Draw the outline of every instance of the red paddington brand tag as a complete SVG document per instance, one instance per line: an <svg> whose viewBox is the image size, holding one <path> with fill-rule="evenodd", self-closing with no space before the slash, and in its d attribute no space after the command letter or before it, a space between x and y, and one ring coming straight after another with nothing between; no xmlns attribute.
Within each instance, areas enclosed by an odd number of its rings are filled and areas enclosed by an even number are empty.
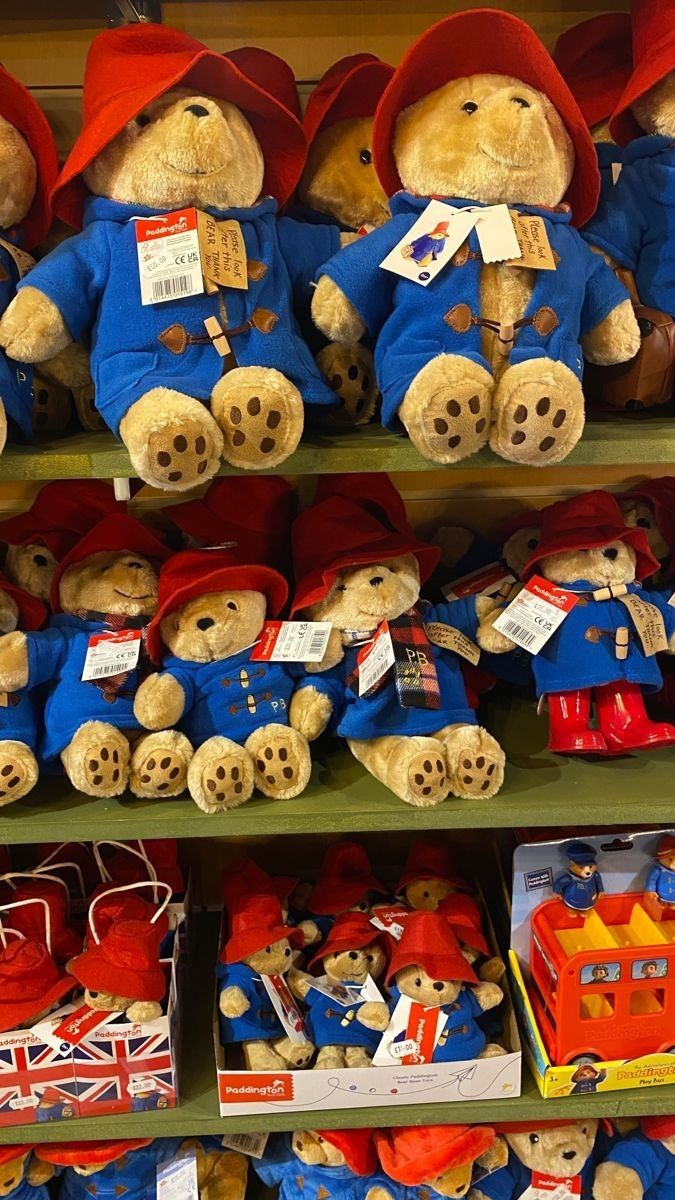
<svg viewBox="0 0 675 1200"><path fill-rule="evenodd" d="M252 649L250 657L252 661L311 662L320 662L325 654L332 627L331 622L302 622L270 620L266 621L258 640Z"/></svg>
<svg viewBox="0 0 675 1200"><path fill-rule="evenodd" d="M137 629L128 629L115 632L104 632L90 636L81 678L84 682L123 674L134 669L139 659L141 643L141 631Z"/></svg>
<svg viewBox="0 0 675 1200"><path fill-rule="evenodd" d="M204 293L204 286L200 253L197 210L192 207L151 218L136 219L135 226L141 296L141 302L144 306L183 298Z"/></svg>
<svg viewBox="0 0 675 1200"><path fill-rule="evenodd" d="M84 1004L82 1007L68 1014L61 1023L53 1030L53 1037L73 1045L78 1045L83 1040L95 1029L111 1020L114 1015L110 1012L103 1012L94 1010Z"/></svg>
<svg viewBox="0 0 675 1200"><path fill-rule="evenodd" d="M388 623L385 619L378 628L372 640L357 652L358 686L359 695L364 696L371 692L394 664L395 657Z"/></svg>
<svg viewBox="0 0 675 1200"><path fill-rule="evenodd" d="M502 584L515 582L515 577L498 562L494 562L455 580L442 589L445 597L450 601L471 595L484 594L492 595L499 591Z"/></svg>
<svg viewBox="0 0 675 1200"><path fill-rule="evenodd" d="M540 651L577 603L578 597L535 574L494 622L494 628L508 637L515 643L534 655Z"/></svg>
<svg viewBox="0 0 675 1200"><path fill-rule="evenodd" d="M432 1058L435 1044L438 1021L438 1008L429 1009L417 1003L412 1003L405 1033L405 1042L414 1042L416 1046L415 1051L402 1057L401 1062L405 1065L417 1065L430 1062Z"/></svg>
<svg viewBox="0 0 675 1200"><path fill-rule="evenodd" d="M563 1178L550 1176L533 1170L531 1186L522 1194L522 1200L573 1200L573 1198L581 1196L581 1176L577 1175Z"/></svg>

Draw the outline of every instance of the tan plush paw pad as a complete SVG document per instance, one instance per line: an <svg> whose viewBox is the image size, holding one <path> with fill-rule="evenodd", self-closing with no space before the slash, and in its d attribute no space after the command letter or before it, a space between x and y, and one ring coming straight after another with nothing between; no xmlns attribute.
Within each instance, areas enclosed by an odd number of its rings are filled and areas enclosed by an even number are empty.
<svg viewBox="0 0 675 1200"><path fill-rule="evenodd" d="M251 796L253 779L246 777L251 774L247 769L249 765L237 757L229 756L208 764L202 771L202 783L207 799L215 808L233 808L243 803Z"/></svg>
<svg viewBox="0 0 675 1200"><path fill-rule="evenodd" d="M126 738L114 728L110 732L100 737L92 737L78 753L79 762L72 758L73 768L70 772L72 780L79 789L90 795L99 796L111 796L121 794L126 788L129 770L129 747Z"/></svg>
<svg viewBox="0 0 675 1200"><path fill-rule="evenodd" d="M448 759L450 766L450 782L452 793L461 797L490 798L497 794L502 786L504 774L504 754L499 745L491 735L478 726L466 726L457 731L448 748Z"/></svg>
<svg viewBox="0 0 675 1200"><path fill-rule="evenodd" d="M305 737L292 728L279 725L270 725L256 731L247 741L246 746L254 761L256 775L255 784L265 795L279 799L287 799L299 794L304 790L311 772L311 758L308 744Z"/></svg>
<svg viewBox="0 0 675 1200"><path fill-rule="evenodd" d="M461 460L475 453L487 443L490 425L493 381L488 372L476 364L453 356L441 356L427 364L412 382L399 410L399 415L416 447L423 456L435 462L450 464Z"/></svg>
<svg viewBox="0 0 675 1200"><path fill-rule="evenodd" d="M320 351L316 359L317 364L330 386L342 402L338 408L325 410L325 421L345 427L352 427L367 423L374 415L379 394L375 377L374 365L371 353L358 343L330 344Z"/></svg>
<svg viewBox="0 0 675 1200"><path fill-rule="evenodd" d="M21 743L10 741L0 743L0 806L4 806L27 795L34 786L37 780L39 772L37 763L32 752L28 747Z"/></svg>
<svg viewBox="0 0 675 1200"><path fill-rule="evenodd" d="M581 437L584 423L584 400L580 385L574 374L561 364L546 364L540 372L540 377L531 377L536 369L537 359L530 363L519 364L505 373L496 392L493 413L494 422L490 434L490 445L494 452L511 461L527 464L547 465L557 463L565 459ZM546 368L550 365L558 370L552 371Z"/></svg>
<svg viewBox="0 0 675 1200"><path fill-rule="evenodd" d="M408 771L408 780L411 793L415 798L415 802L423 806L438 804L445 796L448 790L446 766L441 746L436 750L429 752L423 751L414 755L409 764Z"/></svg>
<svg viewBox="0 0 675 1200"><path fill-rule="evenodd" d="M217 386L213 393L212 409L224 436L224 457L229 464L245 469L268 468L281 464L298 446L304 423L304 409L299 390L278 371L260 368L238 368L229 373Z"/></svg>
<svg viewBox="0 0 675 1200"><path fill-rule="evenodd" d="M143 739L132 754L130 773L130 786L135 795L155 797L180 795L187 788L187 774L192 752L188 739L177 733L169 742L156 735Z"/></svg>
<svg viewBox="0 0 675 1200"><path fill-rule="evenodd" d="M151 433L148 439L148 460L151 473L160 487L186 489L212 477L218 469L220 461L220 448L208 427L197 421L189 418Z"/></svg>

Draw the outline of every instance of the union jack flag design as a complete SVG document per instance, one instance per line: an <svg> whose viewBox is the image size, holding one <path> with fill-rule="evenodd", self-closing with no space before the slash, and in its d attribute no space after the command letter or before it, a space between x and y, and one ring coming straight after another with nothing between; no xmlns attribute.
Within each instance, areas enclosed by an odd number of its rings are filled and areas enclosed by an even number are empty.
<svg viewBox="0 0 675 1200"><path fill-rule="evenodd" d="M0 1045L0 1125L6 1126L41 1121L60 1110L60 1115L78 1115L77 1092L71 1053L65 1054L37 1039L33 1041Z"/></svg>
<svg viewBox="0 0 675 1200"><path fill-rule="evenodd" d="M87 1115L131 1111L136 1090L144 1079L149 1081L149 1091L160 1094L164 1098L166 1107L173 1107L177 1103L175 1065L168 1020L164 1019L157 1022L158 1030L152 1033L136 1032L142 1027L129 1025L130 1035L113 1038L92 1035L73 1048L74 1069L77 1082L78 1105L81 1115ZM113 1024L107 1028L119 1032L121 1026ZM129 1084L135 1084L136 1088L129 1089Z"/></svg>

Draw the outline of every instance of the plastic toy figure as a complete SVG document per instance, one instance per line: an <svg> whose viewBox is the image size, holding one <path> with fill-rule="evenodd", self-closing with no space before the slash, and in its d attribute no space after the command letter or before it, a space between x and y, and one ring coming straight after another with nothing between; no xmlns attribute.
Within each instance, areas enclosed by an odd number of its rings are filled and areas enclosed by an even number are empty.
<svg viewBox="0 0 675 1200"><path fill-rule="evenodd" d="M675 907L675 835L667 834L661 838L656 855L656 861L649 873L645 887L646 896L653 896L658 902L670 908Z"/></svg>
<svg viewBox="0 0 675 1200"><path fill-rule="evenodd" d="M581 1063L575 1072L572 1077L572 1085L570 1095L578 1095L582 1094L597 1093L598 1085L606 1079L607 1073L604 1069L599 1069L591 1063Z"/></svg>
<svg viewBox="0 0 675 1200"><path fill-rule="evenodd" d="M553 885L554 892L559 895L567 907L577 912L587 912L594 908L597 900L604 890L603 882L597 866L597 857L595 849L586 843L577 840L567 843L564 849L568 862L568 867L555 878Z"/></svg>

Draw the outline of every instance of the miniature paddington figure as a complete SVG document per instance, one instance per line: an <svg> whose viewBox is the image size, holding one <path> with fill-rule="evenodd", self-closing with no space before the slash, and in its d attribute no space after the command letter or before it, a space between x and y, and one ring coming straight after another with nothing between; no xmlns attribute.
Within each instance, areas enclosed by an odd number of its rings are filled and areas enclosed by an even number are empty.
<svg viewBox="0 0 675 1200"><path fill-rule="evenodd" d="M247 1175L247 1162L242 1155L224 1149L216 1138L195 1139L157 1138L118 1141L48 1144L40 1147L39 1158L43 1163L53 1165L61 1175L60 1196L63 1200L87 1200L97 1196L105 1200L122 1197L126 1200L156 1200L158 1168L180 1157L186 1152L195 1152L199 1200L244 1200Z"/></svg>
<svg viewBox="0 0 675 1200"><path fill-rule="evenodd" d="M437 1197L464 1197L469 1191L476 1166L500 1161L503 1155L493 1129L477 1126L447 1125L378 1130L375 1135L376 1150L386 1178L372 1186L366 1193L365 1200L433 1200Z"/></svg>
<svg viewBox="0 0 675 1200"><path fill-rule="evenodd" d="M667 908L675 908L675 836L668 834L664 834L661 839L655 856L656 860L648 875L645 887L645 892Z"/></svg>
<svg viewBox="0 0 675 1200"><path fill-rule="evenodd" d="M671 475L659 478L644 480L640 483L632 486L617 499L627 525L644 529L652 555L659 561L660 570L649 577L645 585L651 589L662 585L673 573L672 555L675 550L675 480Z"/></svg>
<svg viewBox="0 0 675 1200"><path fill-rule="evenodd" d="M538 1178L542 1178L541 1186L552 1193L568 1179L567 1192L584 1200L591 1200L594 1167L600 1152L598 1137L598 1120L589 1118L582 1121L542 1121L535 1123L514 1123L497 1127L497 1131L504 1135L509 1147L509 1156L507 1165L479 1181L469 1194L469 1200L518 1200L529 1195ZM628 1200L621 1192L616 1192L611 1200Z"/></svg>
<svg viewBox="0 0 675 1200"><path fill-rule="evenodd" d="M268 1187L279 1187L279 1200L336 1200L362 1200L377 1163L370 1129L331 1131L296 1131L291 1134L271 1138L262 1158L252 1162L254 1170Z"/></svg>
<svg viewBox="0 0 675 1200"><path fill-rule="evenodd" d="M655 1116L640 1119L640 1128L614 1144L605 1160L597 1167L593 1188L593 1200L671 1200L675 1192L675 1118L671 1116Z"/></svg>
<svg viewBox="0 0 675 1200"><path fill-rule="evenodd" d="M575 911L586 912L592 910L605 889L597 864L597 851L587 843L575 840L567 843L563 849L568 864L565 870L555 877L552 890L559 895L567 907Z"/></svg>

